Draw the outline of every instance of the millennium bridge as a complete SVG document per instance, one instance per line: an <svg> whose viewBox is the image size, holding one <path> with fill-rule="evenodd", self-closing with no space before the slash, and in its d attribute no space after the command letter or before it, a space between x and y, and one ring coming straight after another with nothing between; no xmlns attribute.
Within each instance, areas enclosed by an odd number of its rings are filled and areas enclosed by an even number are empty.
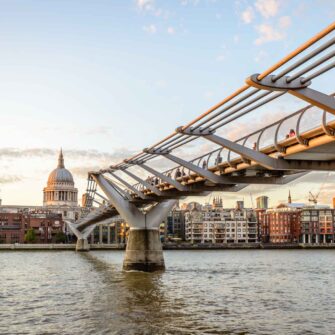
<svg viewBox="0 0 335 335"><path fill-rule="evenodd" d="M87 214L74 223L67 222L77 238L77 251L89 251L88 237L98 222L108 222L119 215L129 224L130 230L123 266L125 270L154 271L164 269L164 259L159 234L159 226L177 200L187 196L201 196L213 191L236 192L252 184L268 184L281 185L286 184L312 171L332 171L335 167L335 102L334 91L322 92L313 86L313 81L321 79L323 86L330 89L333 84L333 77L328 77L335 65L335 22L262 73L252 74L245 81L244 85L204 113L185 125L180 126L168 136L135 155L107 168L89 172L85 207ZM231 139L229 132L234 129L233 122L247 115L253 120L259 111L267 107L267 114L272 121L239 138ZM302 108L281 118L280 108L274 102L284 96L289 96L303 104ZM166 166L167 161L174 165L164 172L159 166ZM197 152L196 158L187 159L189 151ZM210 145L199 144L199 140Z"/></svg>

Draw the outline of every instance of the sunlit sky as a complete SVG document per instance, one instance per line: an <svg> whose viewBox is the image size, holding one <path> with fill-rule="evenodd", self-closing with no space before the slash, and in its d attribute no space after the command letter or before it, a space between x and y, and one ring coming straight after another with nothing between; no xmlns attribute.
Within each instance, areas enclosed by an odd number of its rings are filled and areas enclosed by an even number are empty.
<svg viewBox="0 0 335 335"><path fill-rule="evenodd" d="M241 86L248 75L261 72L331 23L335 16L335 4L333 0L306 1L282 0L229 1L201 0L160 1L156 0L93 1L56 0L0 0L0 112L1 118L0 147L0 196L4 204L17 204L36 205L42 204L42 190L46 183L49 172L56 166L59 147L63 148L66 167L72 172L80 194L84 191L87 171L114 163L170 134L176 127L186 123ZM225 198L224 203L227 207L244 198L250 206L250 196L270 195L273 205L287 198L288 188L292 191L293 200L306 202L308 190L317 191L325 179L325 173L317 173L289 186L275 187L249 187L242 192ZM320 196L321 202L329 203L332 196L335 176L330 174ZM209 201L208 197L199 201Z"/></svg>

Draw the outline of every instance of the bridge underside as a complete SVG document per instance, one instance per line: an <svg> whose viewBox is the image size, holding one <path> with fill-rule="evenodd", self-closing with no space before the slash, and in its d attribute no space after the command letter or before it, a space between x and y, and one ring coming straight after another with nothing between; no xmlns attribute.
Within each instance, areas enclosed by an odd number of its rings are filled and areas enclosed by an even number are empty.
<svg viewBox="0 0 335 335"><path fill-rule="evenodd" d="M311 88L312 80L335 68L335 63L328 61L334 58L335 52L327 50L335 45L335 37L327 38L335 29L335 22L262 74L254 74L247 78L245 85L187 125L179 127L173 133L157 143L120 163L98 171L89 172L86 205L90 213L86 216L70 226L78 238L78 250L88 249L87 237L98 221L107 220L118 214L130 225L130 232L124 265L124 269L137 269L148 271L165 268L159 238L159 225L173 206L176 199L197 195L205 195L212 191L237 192L251 184L284 185L304 175L310 171L333 171L335 167L335 94L326 94ZM229 126L236 120L270 103L286 94L301 101L307 101L310 105L236 140L225 137ZM176 149L198 139L200 139L219 148L188 161L174 154ZM173 163L175 167L162 173L149 163L158 157ZM322 113L319 121L309 118L310 129L301 131L302 119L315 108ZM289 121L292 128L282 140L279 135L282 125ZM267 141L270 145L261 147L261 139L271 128L274 132ZM279 107L272 105L268 111L269 115L275 116L274 109ZM98 208L93 208L93 202L99 204ZM98 187L104 195L97 192ZM330 115L332 120L326 121Z"/></svg>
<svg viewBox="0 0 335 335"><path fill-rule="evenodd" d="M332 171L335 167L335 138L324 133L319 128L307 134L303 134L309 139L309 146L303 146L294 139L288 139L280 143L281 147L286 149L279 152L273 146L258 151L264 155L262 159L270 157L272 166L265 166L264 162L257 157L253 161L242 156L228 162L223 162L205 169L188 165L186 161L181 162L181 168L185 165L190 168L188 174L169 181L168 177L161 178L157 184L152 185L141 179L141 188L126 184L130 188L121 189L113 178L116 171L112 169L90 174L90 182L95 193L98 186L105 195L104 202L76 224L68 223L78 239L77 246L78 251L89 251L89 244L87 239L97 223L108 222L114 217L120 214L130 226L127 248L123 268L127 270L154 271L164 269L164 261L161 243L159 237L159 226L177 200L190 196L206 195L213 191L230 192L238 192L251 184L270 185L285 185L305 175L310 171ZM117 177L119 181L124 179Z"/></svg>

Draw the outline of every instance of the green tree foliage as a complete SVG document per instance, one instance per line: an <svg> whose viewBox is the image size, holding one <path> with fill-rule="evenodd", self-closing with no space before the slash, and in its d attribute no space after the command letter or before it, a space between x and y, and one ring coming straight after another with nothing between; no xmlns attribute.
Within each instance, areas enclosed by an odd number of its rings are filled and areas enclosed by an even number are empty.
<svg viewBox="0 0 335 335"><path fill-rule="evenodd" d="M57 232L55 236L55 242L58 243L65 243L66 241L66 236L63 232L59 231L61 232Z"/></svg>
<svg viewBox="0 0 335 335"><path fill-rule="evenodd" d="M34 243L36 240L36 234L34 229L32 228L30 228L25 235L25 241L29 243Z"/></svg>

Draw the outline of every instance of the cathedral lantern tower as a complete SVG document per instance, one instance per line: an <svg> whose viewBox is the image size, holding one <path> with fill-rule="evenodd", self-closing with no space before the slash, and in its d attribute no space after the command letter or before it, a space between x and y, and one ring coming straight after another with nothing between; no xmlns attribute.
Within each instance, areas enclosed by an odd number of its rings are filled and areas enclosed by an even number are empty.
<svg viewBox="0 0 335 335"><path fill-rule="evenodd" d="M65 168L63 154L61 149L59 154L57 167L50 174L48 178L47 185L43 190L43 206L78 206L78 190L74 186L74 182L73 177L70 171Z"/></svg>

